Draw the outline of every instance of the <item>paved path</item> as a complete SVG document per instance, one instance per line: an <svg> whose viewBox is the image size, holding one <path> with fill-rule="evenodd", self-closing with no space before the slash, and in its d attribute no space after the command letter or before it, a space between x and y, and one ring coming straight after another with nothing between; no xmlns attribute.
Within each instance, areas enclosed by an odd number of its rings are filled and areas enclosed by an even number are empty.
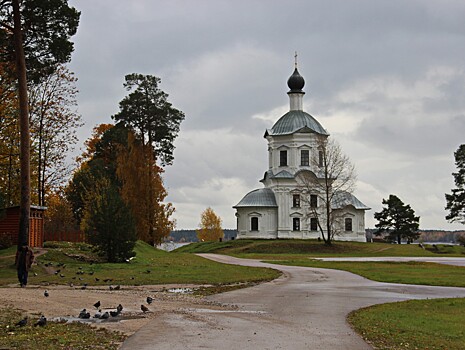
<svg viewBox="0 0 465 350"><path fill-rule="evenodd" d="M455 257L338 257L340 258L315 258L316 260L329 261L357 261L361 262L378 261L386 261L405 262L412 261L427 262L431 262L443 264L461 266L465 266L465 258Z"/></svg>
<svg viewBox="0 0 465 350"><path fill-rule="evenodd" d="M454 297L465 297L465 288L440 287L392 284L375 282L344 271L313 268L274 265L262 263L256 260L240 259L222 255L208 254L200 254L204 257L223 263L276 268L283 271L283 276L271 282L244 289L212 296L211 300L223 303L235 304L239 307L234 310L212 310L191 308L184 313L175 313L163 315L144 327L125 342L122 349L267 349L359 350L372 349L350 327L345 320L350 311L374 304L411 299Z"/></svg>

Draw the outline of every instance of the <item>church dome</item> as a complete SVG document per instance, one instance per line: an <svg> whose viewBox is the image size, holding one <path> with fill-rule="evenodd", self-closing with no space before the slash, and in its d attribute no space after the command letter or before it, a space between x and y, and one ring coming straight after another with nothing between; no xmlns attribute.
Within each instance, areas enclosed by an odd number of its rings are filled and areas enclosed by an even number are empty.
<svg viewBox="0 0 465 350"><path fill-rule="evenodd" d="M290 92L298 92L303 93L302 89L305 85L305 81L298 71L296 67L293 73L289 78L287 82L289 89L290 87Z"/></svg>
<svg viewBox="0 0 465 350"><path fill-rule="evenodd" d="M241 201L235 206L232 208L249 207L277 207L277 205L274 193L271 189L267 188L263 188L254 190L245 195Z"/></svg>
<svg viewBox="0 0 465 350"><path fill-rule="evenodd" d="M274 124L272 128L266 131L265 136L287 135L296 133L297 132L312 132L323 135L328 136L329 134L317 120L309 114L303 111L299 110L291 110L284 115Z"/></svg>

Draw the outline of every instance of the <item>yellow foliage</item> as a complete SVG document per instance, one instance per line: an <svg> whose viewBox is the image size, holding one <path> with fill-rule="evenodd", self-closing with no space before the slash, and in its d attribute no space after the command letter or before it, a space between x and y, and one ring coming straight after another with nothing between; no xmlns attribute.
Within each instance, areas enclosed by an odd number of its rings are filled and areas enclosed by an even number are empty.
<svg viewBox="0 0 465 350"><path fill-rule="evenodd" d="M200 241L217 241L224 238L224 233L221 226L222 225L222 221L220 217L216 215L212 208L208 207L201 215L201 219L200 226L199 230L196 230L197 236Z"/></svg>

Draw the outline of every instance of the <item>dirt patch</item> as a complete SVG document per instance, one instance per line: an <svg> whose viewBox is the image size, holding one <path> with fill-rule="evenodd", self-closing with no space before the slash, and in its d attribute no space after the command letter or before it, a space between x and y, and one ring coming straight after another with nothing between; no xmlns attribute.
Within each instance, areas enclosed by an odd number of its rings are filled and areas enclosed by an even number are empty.
<svg viewBox="0 0 465 350"><path fill-rule="evenodd" d="M87 321L97 327L101 327L122 332L130 336L151 320L165 313L176 313L183 312L193 305L200 305L204 308L223 309L231 307L210 301L198 296L166 292L173 288L190 288L195 287L190 285L123 286L119 290L110 290L106 287L89 287L84 290L67 286L29 286L22 288L11 286L0 288L0 299L4 306L11 306L31 315L44 315L49 319L58 319L75 320L84 307L91 314L91 319ZM123 306L123 310L119 316L115 318L111 317L107 320L98 320L92 319L98 310L92 305L98 301L101 303L100 308L101 312L116 310L119 303ZM153 302L149 305L146 301L147 296L153 297ZM148 307L149 311L145 312L141 311L141 305ZM44 290L48 291L49 297L44 296Z"/></svg>

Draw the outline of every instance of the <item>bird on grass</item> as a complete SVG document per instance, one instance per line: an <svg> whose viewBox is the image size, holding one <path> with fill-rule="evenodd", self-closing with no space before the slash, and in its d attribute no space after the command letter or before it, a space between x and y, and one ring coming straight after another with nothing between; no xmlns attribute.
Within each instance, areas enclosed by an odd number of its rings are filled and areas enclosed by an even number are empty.
<svg viewBox="0 0 465 350"><path fill-rule="evenodd" d="M21 320L16 323L16 326L22 327L26 325L28 321L28 317L26 316L25 318Z"/></svg>
<svg viewBox="0 0 465 350"><path fill-rule="evenodd" d="M35 325L36 326L44 327L46 325L47 321L46 317L43 315L41 315L41 316Z"/></svg>
<svg viewBox="0 0 465 350"><path fill-rule="evenodd" d="M121 313L118 311L110 311L110 315L113 317L115 317L119 315Z"/></svg>
<svg viewBox="0 0 465 350"><path fill-rule="evenodd" d="M99 309L99 308L101 304L100 300L99 302L98 300L97 302L92 305L97 309Z"/></svg>
<svg viewBox="0 0 465 350"><path fill-rule="evenodd" d="M44 296L47 297L49 297L49 293L46 289L44 292Z"/></svg>
<svg viewBox="0 0 465 350"><path fill-rule="evenodd" d="M141 307L140 307L144 314L145 313L149 311L149 310L146 306L142 304Z"/></svg>
<svg viewBox="0 0 465 350"><path fill-rule="evenodd" d="M121 312L123 310L123 306L120 304L119 304L116 309L117 309L118 312Z"/></svg>
<svg viewBox="0 0 465 350"><path fill-rule="evenodd" d="M90 314L84 307L83 311L82 309L78 317L82 319L88 319L90 318Z"/></svg>
<svg viewBox="0 0 465 350"><path fill-rule="evenodd" d="M146 298L147 303L150 304L153 302L153 298L149 296Z"/></svg>

